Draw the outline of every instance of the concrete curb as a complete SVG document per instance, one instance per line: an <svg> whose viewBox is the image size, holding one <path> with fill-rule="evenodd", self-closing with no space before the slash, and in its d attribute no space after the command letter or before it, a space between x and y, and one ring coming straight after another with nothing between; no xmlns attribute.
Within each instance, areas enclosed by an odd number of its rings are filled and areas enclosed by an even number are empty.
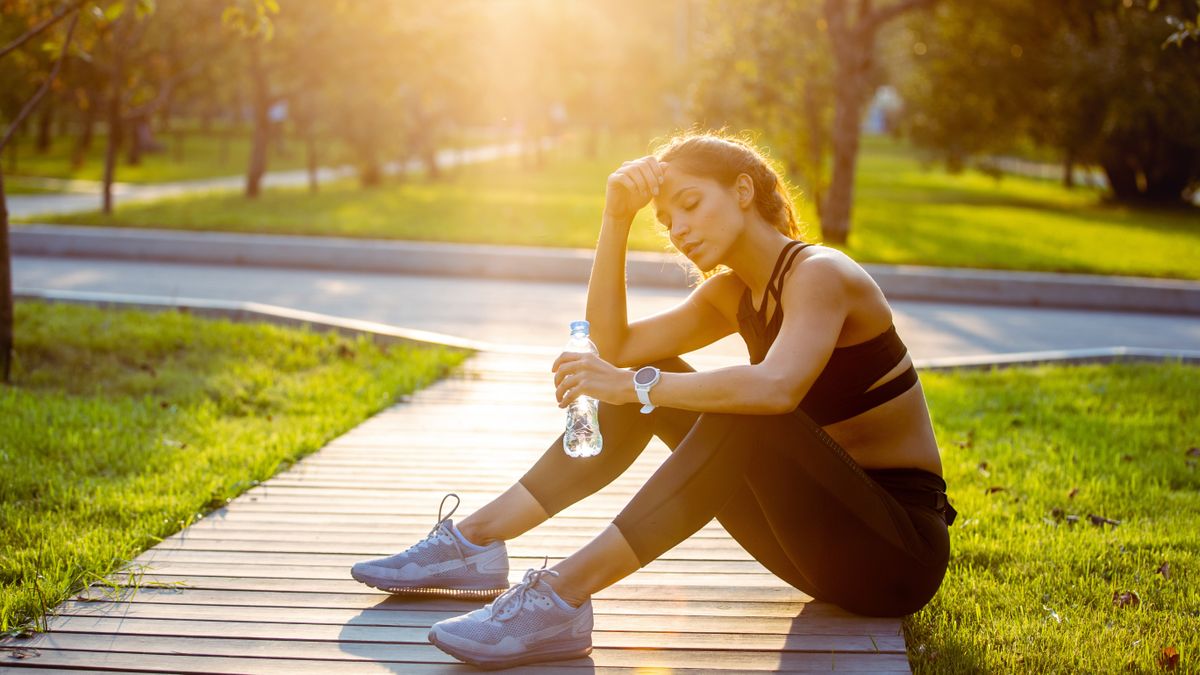
<svg viewBox="0 0 1200 675"><path fill-rule="evenodd" d="M590 275L592 251L588 249L559 249L299 236L265 235L68 226L31 225L15 227L10 234L12 251L18 255L263 266L424 275L455 276L586 283ZM864 265L890 299L1065 308L1074 309L1200 315L1200 282L1144 278L887 265ZM627 277L631 285L687 288L689 275L683 258L663 253L629 252L627 259Z"/></svg>
<svg viewBox="0 0 1200 675"><path fill-rule="evenodd" d="M320 331L332 331L351 336L369 335L379 344L406 344L422 346L439 346L468 351L540 355L557 354L557 351L530 346L496 344L433 332L402 328L380 323L333 316L261 303L228 301L193 298L178 298L93 292L64 291L16 288L13 296L17 300L80 304L152 311L179 311L204 316L243 322L258 321L284 326L297 327L308 326Z"/></svg>
<svg viewBox="0 0 1200 675"><path fill-rule="evenodd" d="M307 326L320 331L334 331L347 335L370 335L377 343L400 343L427 346L435 345L465 350L552 357L560 353L557 349L524 345L502 345L431 332L410 329L264 304L189 298L177 298L85 292L15 289L14 298L24 300L93 305L103 307L135 308L152 311L180 311L238 321L258 321L295 327ZM1166 350L1116 346L1101 348L1013 353L979 356L914 359L916 368L927 371L946 371L962 369L985 369L1070 363L1077 364L1094 363L1179 361L1200 366L1200 350Z"/></svg>

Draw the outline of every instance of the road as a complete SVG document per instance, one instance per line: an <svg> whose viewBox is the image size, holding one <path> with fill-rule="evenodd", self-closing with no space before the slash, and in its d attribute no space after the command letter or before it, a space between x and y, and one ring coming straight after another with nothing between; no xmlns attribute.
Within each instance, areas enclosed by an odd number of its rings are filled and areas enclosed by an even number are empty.
<svg viewBox="0 0 1200 675"><path fill-rule="evenodd" d="M436 332L495 343L558 347L566 341L568 322L583 316L587 288L580 284L509 281L220 266L22 257L14 259L15 288L87 291L258 302ZM1200 350L1200 317L1042 309L894 301L895 325L916 359L1116 346ZM648 315L677 304L686 292L659 288L631 288L628 302L631 319ZM730 336L698 352L699 362L726 363L745 360L745 346L737 336Z"/></svg>

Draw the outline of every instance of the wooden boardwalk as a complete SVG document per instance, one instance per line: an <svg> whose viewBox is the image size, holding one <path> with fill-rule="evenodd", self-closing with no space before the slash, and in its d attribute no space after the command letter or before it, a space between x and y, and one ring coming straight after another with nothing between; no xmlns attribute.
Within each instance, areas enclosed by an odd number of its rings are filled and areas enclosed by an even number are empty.
<svg viewBox="0 0 1200 675"><path fill-rule="evenodd" d="M59 607L46 634L0 642L0 672L44 668L64 671L94 669L125 672L404 673L471 671L425 641L430 623L479 607L479 602L393 598L352 581L347 571L354 561L400 551L424 536L436 521L438 502L449 491L463 499L459 519L511 485L558 434L563 414L554 403L547 358L481 352L458 372L370 419L315 454L143 554L113 588L98 586ZM705 670L909 672L899 620L862 618L810 598L779 580L744 552L715 521L661 558L595 597L595 648L590 658L515 670L544 672ZM656 438L630 470L613 484L510 543L513 583L548 554L552 562L571 553L603 529L670 451Z"/></svg>

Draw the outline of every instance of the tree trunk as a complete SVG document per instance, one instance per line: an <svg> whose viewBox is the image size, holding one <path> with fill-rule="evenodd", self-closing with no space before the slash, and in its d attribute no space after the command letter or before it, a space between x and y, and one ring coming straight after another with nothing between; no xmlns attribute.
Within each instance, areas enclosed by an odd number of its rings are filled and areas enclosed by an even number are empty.
<svg viewBox="0 0 1200 675"><path fill-rule="evenodd" d="M821 228L824 239L835 244L847 244L850 231L857 155L859 148L862 108L865 96L866 81L869 58L862 53L869 48L860 43L857 56L838 59L832 141L833 163L831 181L822 213Z"/></svg>
<svg viewBox="0 0 1200 675"><path fill-rule="evenodd" d="M128 120L129 144L127 159L128 166L139 166L144 149L142 124L144 119L141 116Z"/></svg>
<svg viewBox="0 0 1200 675"><path fill-rule="evenodd" d="M85 162L92 145L96 120L97 97L89 95L89 104L84 112L82 131L72 153L71 165L73 169L79 169Z"/></svg>
<svg viewBox="0 0 1200 675"><path fill-rule="evenodd" d="M1068 149L1065 154L1063 165L1063 170L1062 179L1064 187L1068 189L1073 189L1075 185L1074 176L1075 156L1073 151Z"/></svg>
<svg viewBox="0 0 1200 675"><path fill-rule="evenodd" d="M120 112L121 91L117 82L121 81L122 77L113 77L114 82L108 103L107 120L108 133L103 176L103 213L110 216L113 211L113 196L112 192L116 168L116 159L123 134L123 123ZM119 52L114 58L114 72L123 76L123 58Z"/></svg>
<svg viewBox="0 0 1200 675"><path fill-rule="evenodd" d="M52 129L55 107L48 102L43 105L43 109L38 118L38 122L35 149L38 155L45 155L49 150L53 139Z"/></svg>
<svg viewBox="0 0 1200 675"><path fill-rule="evenodd" d="M252 139L246 186L246 196L251 199L259 197L262 179L266 172L270 127L269 113L270 99L266 74L261 62L261 42L252 38L248 43L250 54L250 75L253 122Z"/></svg>
<svg viewBox="0 0 1200 675"><path fill-rule="evenodd" d="M12 137L10 144L8 148L9 153L8 162L8 171L14 173L18 170L18 150L20 145L21 133L22 129L19 125Z"/></svg>
<svg viewBox="0 0 1200 675"><path fill-rule="evenodd" d="M318 161L317 148L315 138L311 128L307 128L304 135L306 151L306 162L308 178L308 185L310 194L317 194L319 190L318 169Z"/></svg>
<svg viewBox="0 0 1200 675"><path fill-rule="evenodd" d="M14 341L14 314L12 290L11 259L9 240L9 218L2 170L0 170L0 373L1 381L6 384L10 383Z"/></svg>
<svg viewBox="0 0 1200 675"><path fill-rule="evenodd" d="M112 71L107 109L108 136L103 177L103 213L110 216L113 211L113 199L112 190L115 177L117 154L122 140L123 126L121 111L123 94L122 87L124 80L125 55L127 51L126 36L128 35L130 22L129 16L130 12L123 12L115 29Z"/></svg>
<svg viewBox="0 0 1200 675"><path fill-rule="evenodd" d="M826 131L821 121L822 97L818 94L816 86L810 79L805 85L804 93L807 134L806 161L798 162L806 184L805 188L808 192L808 198L814 205L819 219L823 219L824 209L824 164Z"/></svg>

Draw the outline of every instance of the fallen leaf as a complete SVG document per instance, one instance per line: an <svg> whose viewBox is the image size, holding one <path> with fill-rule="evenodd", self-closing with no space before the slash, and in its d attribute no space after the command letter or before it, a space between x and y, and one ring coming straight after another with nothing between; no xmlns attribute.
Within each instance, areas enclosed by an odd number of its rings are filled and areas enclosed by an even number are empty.
<svg viewBox="0 0 1200 675"><path fill-rule="evenodd" d="M1131 455L1126 454L1121 456L1120 460L1125 463L1132 462L1134 458L1132 455Z"/></svg>
<svg viewBox="0 0 1200 675"><path fill-rule="evenodd" d="M1072 499L1077 495L1079 491L1079 487L1073 487L1068 493L1068 499Z"/></svg>
<svg viewBox="0 0 1200 675"><path fill-rule="evenodd" d="M987 494L991 494L999 492L1002 492L1006 490L1006 488L1001 486L991 486L984 492Z"/></svg>
<svg viewBox="0 0 1200 675"><path fill-rule="evenodd" d="M1174 670L1178 667L1179 661L1179 654L1177 650L1174 646L1169 646L1161 651L1158 661L1159 667L1165 670Z"/></svg>
<svg viewBox="0 0 1200 675"><path fill-rule="evenodd" d="M1162 575L1164 579L1170 579L1170 567L1169 562L1164 562L1156 571L1157 573Z"/></svg>
<svg viewBox="0 0 1200 675"><path fill-rule="evenodd" d="M1102 526L1106 524L1111 525L1114 527L1120 524L1120 521L1093 514L1088 514L1088 518L1091 523L1096 526Z"/></svg>
<svg viewBox="0 0 1200 675"><path fill-rule="evenodd" d="M1114 591L1112 600L1114 605L1120 608L1128 606L1137 607L1140 603L1140 596L1134 591Z"/></svg>

